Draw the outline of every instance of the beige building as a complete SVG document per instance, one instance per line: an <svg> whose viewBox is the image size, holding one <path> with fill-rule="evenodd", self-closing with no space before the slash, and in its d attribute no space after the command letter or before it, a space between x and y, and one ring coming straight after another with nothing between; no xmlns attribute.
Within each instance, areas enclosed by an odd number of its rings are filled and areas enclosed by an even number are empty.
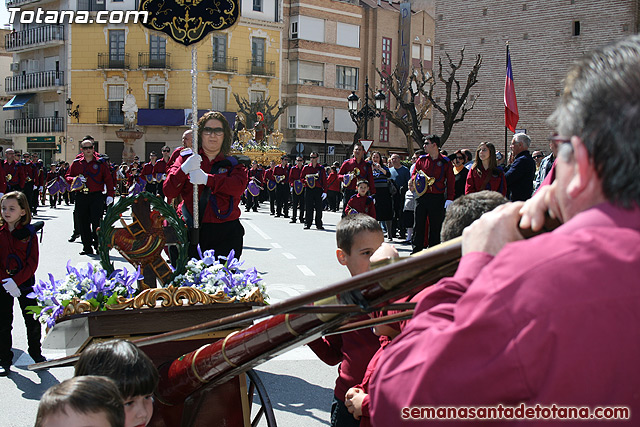
<svg viewBox="0 0 640 427"><path fill-rule="evenodd" d="M295 1L284 0L283 16L285 29L282 72L283 98L288 104L284 141L287 151L293 154L301 153L307 155L312 151L320 152L320 161L324 160L325 140L324 119L328 120L326 149L328 163L349 157L356 127L349 114L347 98L354 90L359 97L361 105L364 100L364 85L367 78L371 89L382 89L375 68L392 70L398 62L401 44L399 35L400 15L400 4L396 2L313 0ZM427 68L431 68L434 33L433 18L425 11L411 12L411 26L408 51L413 65L422 60ZM404 134L383 116L369 121L367 139L373 140L373 148L385 152L406 152ZM370 96L370 105L374 105L373 96ZM429 128L429 119L422 125Z"/></svg>
<svg viewBox="0 0 640 427"><path fill-rule="evenodd" d="M552 112L563 89L563 80L571 62L593 48L638 32L640 6L637 0L602 1L596 0L570 0L558 1L524 0L520 1L500 0L454 1L436 0L436 33L435 54L436 58L447 52L456 58L461 47L466 46L466 70L470 70L475 54L483 54L483 61L477 84L471 92L479 96L474 109L468 114L463 122L456 125L445 147L449 152L458 148L475 149L480 141L492 141L502 152L505 148L504 107L503 99L506 62L506 42L509 42L515 87L520 118L517 127L531 136L533 144L532 150L540 149L549 154L547 139L553 130L545 121ZM434 133L442 133L441 117L436 113L434 120ZM509 130L507 137L509 144L512 134Z"/></svg>
<svg viewBox="0 0 640 427"><path fill-rule="evenodd" d="M192 106L191 49L175 43L162 34L149 31L137 23L85 24L63 22L59 24L18 24L14 32L4 35L5 47L13 56L12 75L6 79L8 93L16 98L3 108L12 116L4 120L5 131L17 150L38 151L45 161L55 158L72 161L79 152L79 143L85 135L94 136L100 153L106 153L115 163L123 159L124 143L115 133L124 125L123 102L129 92L135 97L137 109L137 124L143 135L132 144L133 152L142 159L148 159L150 150L158 152L165 145L175 147L181 144L181 135L188 128ZM200 114L211 109L223 112L232 125L237 109L234 93L245 99L280 98L280 77L282 23L276 0L242 1L242 15L234 27L209 34L197 46L197 107ZM136 11L137 1L107 2L99 0L83 0L78 2L39 0L9 0L10 6L29 12L38 9L87 11L93 19L99 11Z"/></svg>
<svg viewBox="0 0 640 427"><path fill-rule="evenodd" d="M0 105L4 105L11 100L12 96L7 94L5 83L5 78L13 74L11 70L11 65L13 61L13 56L11 53L7 52L4 46L0 46ZM12 146L11 138L6 136L4 126L0 127L0 146L3 150ZM4 110L0 110L0 123L4 123L5 119L9 118L10 112L5 112ZM5 35L11 32L11 28L0 29L0 37L4 38Z"/></svg>

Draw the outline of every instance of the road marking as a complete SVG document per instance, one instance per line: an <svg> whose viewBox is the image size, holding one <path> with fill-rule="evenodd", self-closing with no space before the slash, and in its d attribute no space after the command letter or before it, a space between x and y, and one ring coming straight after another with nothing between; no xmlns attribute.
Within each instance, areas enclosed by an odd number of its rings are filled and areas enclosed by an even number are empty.
<svg viewBox="0 0 640 427"><path fill-rule="evenodd" d="M272 247L277 249L281 249L283 247L280 244L276 243L271 243Z"/></svg>
<svg viewBox="0 0 640 427"><path fill-rule="evenodd" d="M257 233L266 240L270 240L271 238L265 233L257 227L257 226L250 222L245 223L247 224Z"/></svg>
<svg viewBox="0 0 640 427"><path fill-rule="evenodd" d="M289 253L283 253L283 256L288 259L296 259L296 258L293 254Z"/></svg>
<svg viewBox="0 0 640 427"><path fill-rule="evenodd" d="M315 276L315 274L305 265L297 265L297 268L306 276Z"/></svg>

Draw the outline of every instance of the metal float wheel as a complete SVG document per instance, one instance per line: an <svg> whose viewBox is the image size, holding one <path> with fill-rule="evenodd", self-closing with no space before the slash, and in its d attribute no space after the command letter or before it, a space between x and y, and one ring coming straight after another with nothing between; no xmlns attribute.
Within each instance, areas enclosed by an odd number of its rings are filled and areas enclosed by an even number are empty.
<svg viewBox="0 0 640 427"><path fill-rule="evenodd" d="M251 425L252 427L256 427L264 415L268 427L277 427L277 425L272 405L269 398L266 390L262 382L257 373L252 369L246 372L247 378L247 384L248 400L250 407L250 413L252 414ZM257 395L259 402L259 407L254 417L253 413L254 397Z"/></svg>

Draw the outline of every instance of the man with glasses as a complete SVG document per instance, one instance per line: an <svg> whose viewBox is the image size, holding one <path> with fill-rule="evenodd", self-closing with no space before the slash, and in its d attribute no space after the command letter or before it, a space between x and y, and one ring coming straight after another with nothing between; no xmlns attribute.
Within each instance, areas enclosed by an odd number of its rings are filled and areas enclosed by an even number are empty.
<svg viewBox="0 0 640 427"><path fill-rule="evenodd" d="M115 188L112 175L107 164L96 156L94 150L94 142L90 139L84 139L81 143L82 156L77 157L71 165L66 174L66 180L71 187L75 177L83 183L82 187L76 190L76 198L74 212L74 218L77 224L83 246L82 255L93 255L98 243L96 232L102 216L105 200L102 193L106 186L107 195L106 200L107 205L112 204L115 193Z"/></svg>
<svg viewBox="0 0 640 427"><path fill-rule="evenodd" d="M292 215L290 223L295 223L298 209L299 209L299 222L304 223L305 208L304 188L302 171L304 166L304 161L302 156L296 156L296 164L290 170L289 179L289 183L291 187L292 207Z"/></svg>
<svg viewBox="0 0 640 427"><path fill-rule="evenodd" d="M423 192L418 191L418 196L416 200L414 230L412 241L413 253L421 251L424 247L427 220L429 225L428 234L428 246L432 247L440 243L441 226L444 220L445 210L453 201L455 193L455 178L450 160L442 156L439 151L440 139L437 135L428 135L424 141L424 149L426 153L418 158L411 179L415 181L419 173L426 175L426 181L432 178L433 182L424 186ZM416 185L417 190L421 186Z"/></svg>
<svg viewBox="0 0 640 427"><path fill-rule="evenodd" d="M542 160L539 167L534 184L534 188L533 192L535 193L549 175L554 164L556 159L559 143L553 136L549 138L549 146L551 153Z"/></svg>
<svg viewBox="0 0 640 427"><path fill-rule="evenodd" d="M303 167L302 172L302 176L304 180L305 190L305 224L304 229L310 229L311 225L314 220L314 211L315 213L315 225L318 230L324 230L322 218L323 208L323 201L326 196L326 171L324 167L318 163L318 153L313 151L310 155L311 162Z"/></svg>
<svg viewBox="0 0 640 427"><path fill-rule="evenodd" d="M640 309L640 182L637 178L637 160L640 156L640 107L640 36L635 35L599 49L575 62L568 74L559 104L550 119L560 135L553 184L542 186L530 201L503 205L481 217L463 232L461 259L455 275L441 280L420 295L413 317L403 331L383 353L374 373L370 389L373 425L415 425L400 419L411 415L402 408L425 407L490 406L514 409L525 405L527 414L539 404L550 413L556 404L582 408L580 415L593 418L594 408L617 406L628 425L637 425L640 412L638 389L640 382L640 330L638 324ZM519 228L541 230L547 214L564 223L551 232L524 241ZM546 420L531 421L536 425L564 423L555 412ZM496 423L500 425L526 424L511 418Z"/></svg>

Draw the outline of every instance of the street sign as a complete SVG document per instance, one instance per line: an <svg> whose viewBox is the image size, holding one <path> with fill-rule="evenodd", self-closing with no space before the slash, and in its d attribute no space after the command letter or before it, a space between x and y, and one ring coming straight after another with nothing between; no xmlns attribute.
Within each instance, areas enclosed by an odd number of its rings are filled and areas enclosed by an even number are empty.
<svg viewBox="0 0 640 427"><path fill-rule="evenodd" d="M329 155L335 155L335 146L329 146L327 147L328 151L327 150L328 154Z"/></svg>
<svg viewBox="0 0 640 427"><path fill-rule="evenodd" d="M303 153L304 151L304 147L303 143L299 143L296 145L296 149L298 153Z"/></svg>
<svg viewBox="0 0 640 427"><path fill-rule="evenodd" d="M366 154L367 151L368 153L368 151L371 146L373 142L373 140L365 140L361 139L360 141L362 144Z"/></svg>

